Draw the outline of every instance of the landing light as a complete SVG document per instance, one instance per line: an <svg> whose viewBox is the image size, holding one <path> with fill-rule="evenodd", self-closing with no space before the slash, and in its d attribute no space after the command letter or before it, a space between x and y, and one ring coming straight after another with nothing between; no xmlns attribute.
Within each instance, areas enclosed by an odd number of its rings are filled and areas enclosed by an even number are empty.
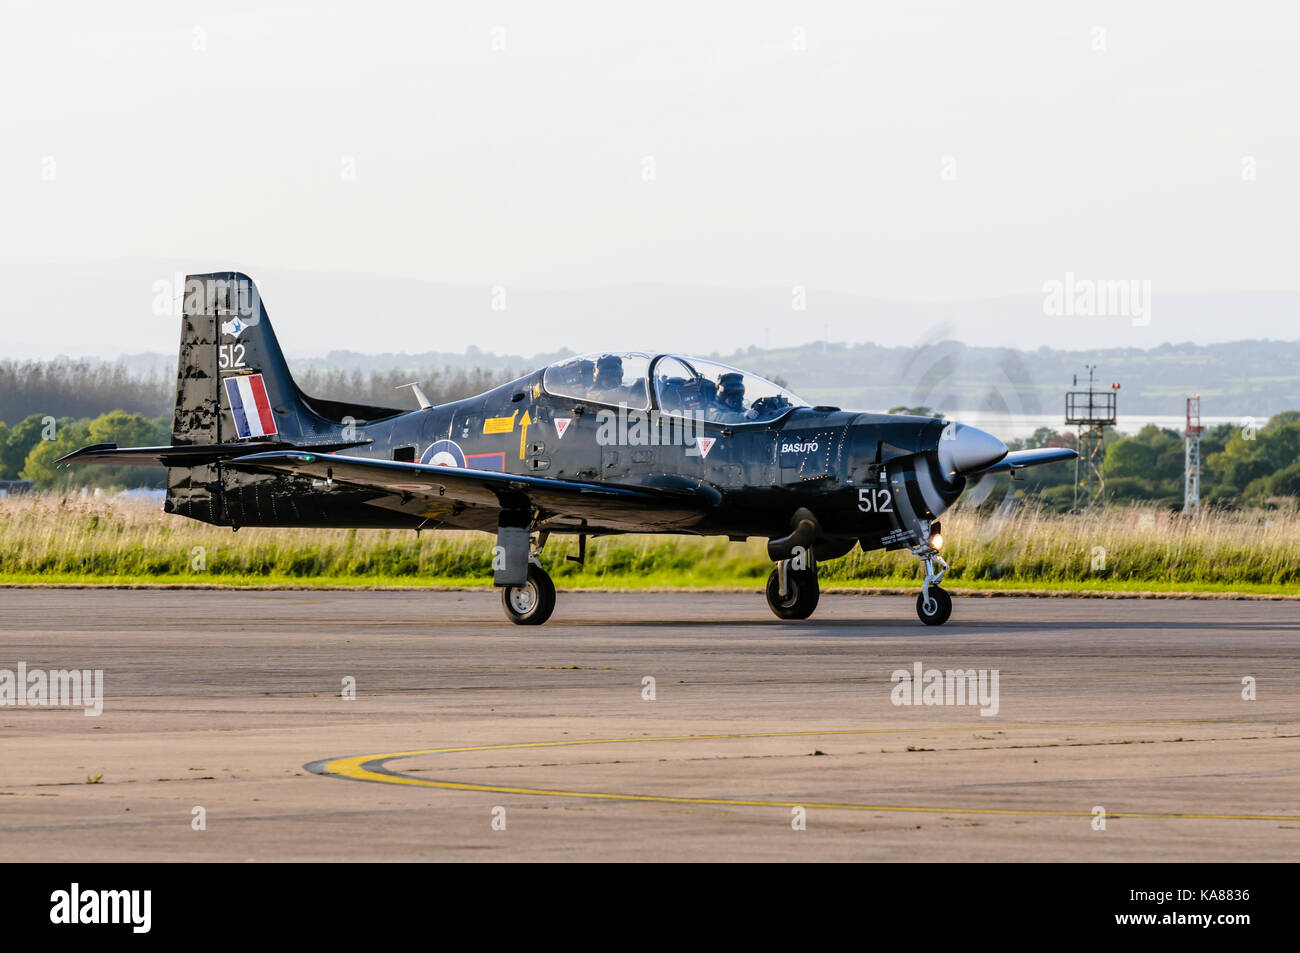
<svg viewBox="0 0 1300 953"><path fill-rule="evenodd" d="M936 550L941 550L944 544L944 540L942 534L935 534L931 537L930 542L931 546Z"/></svg>

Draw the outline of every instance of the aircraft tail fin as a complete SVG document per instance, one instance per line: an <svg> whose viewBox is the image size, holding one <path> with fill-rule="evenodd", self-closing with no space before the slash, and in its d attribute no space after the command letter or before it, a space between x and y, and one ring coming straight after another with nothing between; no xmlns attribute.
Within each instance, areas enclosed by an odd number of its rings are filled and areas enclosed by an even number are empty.
<svg viewBox="0 0 1300 953"><path fill-rule="evenodd" d="M177 389L171 444L180 447L274 442L296 445L355 441L355 428L402 413L395 409L317 399L304 394L293 379L254 280L236 271L187 276L183 295ZM220 517L222 482L219 462L174 467L169 480L167 509L214 522Z"/></svg>
<svg viewBox="0 0 1300 953"><path fill-rule="evenodd" d="M257 286L248 276L234 271L187 276L183 302L177 397L173 427L173 444L182 445L275 439L290 443L312 443L335 438L341 428L382 420L402 412L396 409L316 399L303 393L292 377Z"/></svg>

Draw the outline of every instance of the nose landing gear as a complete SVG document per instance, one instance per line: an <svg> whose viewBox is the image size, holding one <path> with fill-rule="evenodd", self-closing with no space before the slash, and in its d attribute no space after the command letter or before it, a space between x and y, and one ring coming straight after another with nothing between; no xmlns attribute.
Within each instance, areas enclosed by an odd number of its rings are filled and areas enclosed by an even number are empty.
<svg viewBox="0 0 1300 953"><path fill-rule="evenodd" d="M795 568L795 559L780 560L769 576L766 588L767 602L775 615L784 620L802 620L810 617L816 609L819 599L819 590L815 563L803 568Z"/></svg>
<svg viewBox="0 0 1300 953"><path fill-rule="evenodd" d="M914 548L913 553L922 559L926 572L921 592L917 598L916 607L918 616L922 622L928 625L942 625L949 619L952 609L951 596L939 586L949 566L928 541L924 546Z"/></svg>

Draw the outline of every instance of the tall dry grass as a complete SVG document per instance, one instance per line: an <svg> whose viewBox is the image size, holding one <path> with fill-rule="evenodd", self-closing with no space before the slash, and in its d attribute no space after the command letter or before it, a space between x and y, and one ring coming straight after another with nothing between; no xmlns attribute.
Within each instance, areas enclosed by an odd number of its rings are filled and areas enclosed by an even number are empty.
<svg viewBox="0 0 1300 953"><path fill-rule="evenodd" d="M1026 504L1006 515L989 515L959 508L943 517L944 557L952 566L949 579L1079 583L1103 580L1228 585L1245 583L1273 586L1300 586L1300 516L1294 511L1207 512L1195 520L1143 507L1113 507L1093 513L1059 514ZM854 553L825 567L825 578L849 580L871 575L884 561L905 570L911 554Z"/></svg>
<svg viewBox="0 0 1300 953"><path fill-rule="evenodd" d="M156 505L119 498L90 498L31 495L0 500L0 577L134 577L160 580L194 576L333 581L352 579L428 581L489 578L492 538L479 533L364 530L222 529L163 514ZM1113 581L1222 586L1245 584L1300 588L1300 516L1295 512L1212 513L1194 521L1138 508L1113 508L1096 514L1058 515L1026 506L1004 516L956 510L942 519L951 581L997 580L1032 585ZM577 552L573 539L554 538L546 550L546 566L557 578L586 583L736 584L762 580L771 569L761 539L735 545L718 538L628 536L593 540L585 571L561 557ZM917 562L909 553L855 552L820 566L826 584L914 578Z"/></svg>

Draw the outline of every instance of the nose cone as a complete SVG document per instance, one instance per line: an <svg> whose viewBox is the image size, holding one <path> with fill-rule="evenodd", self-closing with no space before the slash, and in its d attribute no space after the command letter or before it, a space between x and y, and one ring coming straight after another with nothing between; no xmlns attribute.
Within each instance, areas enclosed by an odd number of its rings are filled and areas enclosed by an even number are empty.
<svg viewBox="0 0 1300 953"><path fill-rule="evenodd" d="M945 428L939 442L937 450L939 462L944 472L964 475L979 471L1000 461L1008 452L1006 445L998 438L977 428L957 423L949 423Z"/></svg>

